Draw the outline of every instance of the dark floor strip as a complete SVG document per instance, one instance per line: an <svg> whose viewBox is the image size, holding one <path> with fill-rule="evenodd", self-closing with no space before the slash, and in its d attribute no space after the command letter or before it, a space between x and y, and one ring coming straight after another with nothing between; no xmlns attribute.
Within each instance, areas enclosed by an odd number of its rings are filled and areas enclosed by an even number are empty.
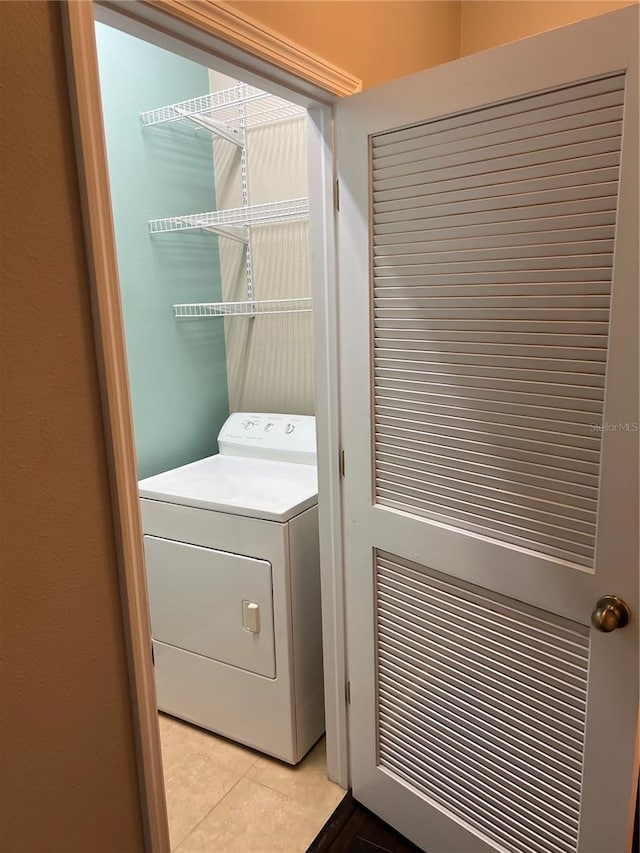
<svg viewBox="0 0 640 853"><path fill-rule="evenodd" d="M420 849L407 840L356 801L349 792L343 799L307 850L307 853L422 853Z"/></svg>

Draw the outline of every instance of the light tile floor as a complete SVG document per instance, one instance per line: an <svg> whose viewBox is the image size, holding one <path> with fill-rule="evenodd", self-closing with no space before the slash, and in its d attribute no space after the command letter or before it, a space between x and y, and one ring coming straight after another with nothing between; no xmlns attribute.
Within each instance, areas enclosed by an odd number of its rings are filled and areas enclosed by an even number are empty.
<svg viewBox="0 0 640 853"><path fill-rule="evenodd" d="M183 853L304 853L344 795L344 790L326 779L326 762L324 737L298 766L293 767L160 713L160 729L172 851Z"/></svg>

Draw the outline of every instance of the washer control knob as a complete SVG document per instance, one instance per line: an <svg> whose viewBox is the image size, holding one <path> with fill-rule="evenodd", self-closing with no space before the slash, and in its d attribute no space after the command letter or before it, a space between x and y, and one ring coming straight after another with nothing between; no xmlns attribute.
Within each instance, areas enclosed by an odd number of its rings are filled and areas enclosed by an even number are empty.
<svg viewBox="0 0 640 853"><path fill-rule="evenodd" d="M264 430L266 432L270 432L273 428L275 424L273 423L275 422L269 422L265 425Z"/></svg>
<svg viewBox="0 0 640 853"><path fill-rule="evenodd" d="M252 429L255 425L255 421L251 420L247 420L242 422L242 425L246 431L247 430Z"/></svg>
<svg viewBox="0 0 640 853"><path fill-rule="evenodd" d="M295 427L295 425L291 423L288 423L285 428L285 432L286 434L290 434L294 431Z"/></svg>

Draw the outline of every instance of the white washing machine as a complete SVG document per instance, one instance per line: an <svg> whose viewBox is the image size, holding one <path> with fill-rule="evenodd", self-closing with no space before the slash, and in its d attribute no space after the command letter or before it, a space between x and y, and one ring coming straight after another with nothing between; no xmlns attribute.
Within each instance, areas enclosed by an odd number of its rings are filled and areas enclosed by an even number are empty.
<svg viewBox="0 0 640 853"><path fill-rule="evenodd" d="M153 640L158 706L162 710L295 765L324 732L315 418L306 416L237 413L230 416L218 436L219 454L140 481L139 485Z"/></svg>

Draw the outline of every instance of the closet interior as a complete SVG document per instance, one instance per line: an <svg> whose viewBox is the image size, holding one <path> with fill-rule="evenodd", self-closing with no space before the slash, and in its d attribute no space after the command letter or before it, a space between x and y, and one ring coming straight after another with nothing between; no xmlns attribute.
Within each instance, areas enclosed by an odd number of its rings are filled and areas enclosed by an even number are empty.
<svg viewBox="0 0 640 853"><path fill-rule="evenodd" d="M172 849L184 852L209 849L276 849L305 850L345 793L326 776L317 508L306 113L305 108L98 22L96 28L101 92L129 376L165 779Z"/></svg>

